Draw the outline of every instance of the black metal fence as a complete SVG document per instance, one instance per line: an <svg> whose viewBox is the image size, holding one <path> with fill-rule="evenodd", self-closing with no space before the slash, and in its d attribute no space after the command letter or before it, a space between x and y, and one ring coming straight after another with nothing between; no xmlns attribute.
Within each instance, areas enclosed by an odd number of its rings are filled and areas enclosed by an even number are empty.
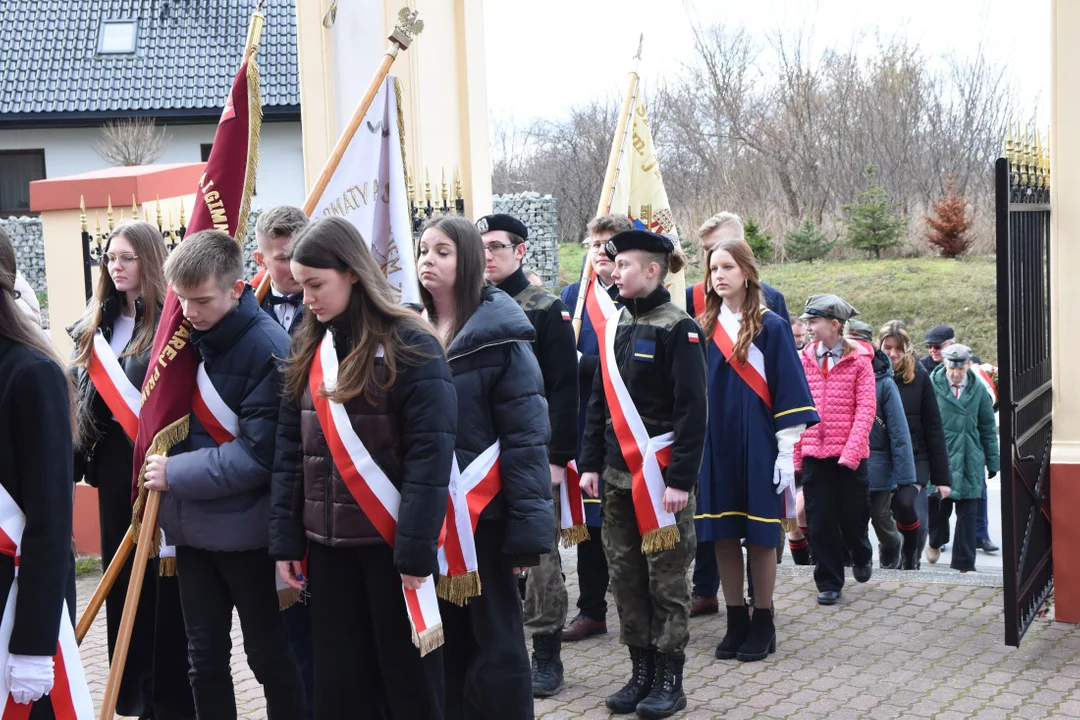
<svg viewBox="0 0 1080 720"><path fill-rule="evenodd" d="M1006 644L1016 647L1053 588L1053 566L1049 471L1052 440L1053 399L1050 318L1050 178L1048 157L1042 151L1041 142L1017 144L1010 139L1006 146L1006 157L996 161L997 282L1001 468L1005 631Z"/></svg>

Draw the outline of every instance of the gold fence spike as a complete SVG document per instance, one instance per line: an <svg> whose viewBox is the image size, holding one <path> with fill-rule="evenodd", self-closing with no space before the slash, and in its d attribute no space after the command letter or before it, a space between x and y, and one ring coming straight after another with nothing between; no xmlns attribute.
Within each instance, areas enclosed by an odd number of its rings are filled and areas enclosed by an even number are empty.
<svg viewBox="0 0 1080 720"><path fill-rule="evenodd" d="M132 219L137 221L138 215L138 204L135 196L133 193L132 198Z"/></svg>
<svg viewBox="0 0 1080 720"><path fill-rule="evenodd" d="M181 228L186 226L185 210L183 198L182 194L179 199L180 203L179 209L180 223Z"/></svg>
<svg viewBox="0 0 1080 720"><path fill-rule="evenodd" d="M80 195L80 218L81 228L82 232L87 232L88 228L87 223L86 209L84 196Z"/></svg>
<svg viewBox="0 0 1080 720"><path fill-rule="evenodd" d="M162 217L162 212L160 200L160 196L156 196L156 223L161 230L163 226Z"/></svg>
<svg viewBox="0 0 1080 720"><path fill-rule="evenodd" d="M108 228L110 232L113 230L114 226L113 209L111 201L111 195L107 196L108 201L107 212L107 222Z"/></svg>

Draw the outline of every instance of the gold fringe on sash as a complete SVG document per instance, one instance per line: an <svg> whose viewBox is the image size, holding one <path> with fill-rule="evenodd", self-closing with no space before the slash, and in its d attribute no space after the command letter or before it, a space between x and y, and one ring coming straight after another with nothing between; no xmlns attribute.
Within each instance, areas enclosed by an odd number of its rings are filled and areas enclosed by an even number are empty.
<svg viewBox="0 0 1080 720"><path fill-rule="evenodd" d="M575 525L570 528L560 529L560 537L562 548L571 548L588 539L589 533L587 525Z"/></svg>
<svg viewBox="0 0 1080 720"><path fill-rule="evenodd" d="M418 636L414 628L412 632L412 641L415 647L419 649L421 658L444 644L445 639L442 623L429 628L424 632L422 636Z"/></svg>
<svg viewBox="0 0 1080 720"><path fill-rule="evenodd" d="M277 591L279 602L279 610L283 612L299 602L303 596L303 591L291 587L287 587Z"/></svg>
<svg viewBox="0 0 1080 720"><path fill-rule="evenodd" d="M465 605L469 598L480 596L482 587L478 572L470 571L462 575L454 576L440 576L437 585L436 592L438 597L461 607Z"/></svg>
<svg viewBox="0 0 1080 720"><path fill-rule="evenodd" d="M796 518L784 518L780 520L782 529L785 533L796 532L799 528L798 523Z"/></svg>
<svg viewBox="0 0 1080 720"><path fill-rule="evenodd" d="M169 557L160 559L159 574L162 577L175 577L177 574L176 557Z"/></svg>
<svg viewBox="0 0 1080 720"><path fill-rule="evenodd" d="M674 549L680 539L680 533L677 525L673 524L668 526L660 528L650 531L643 536L641 548L643 553L647 554Z"/></svg>

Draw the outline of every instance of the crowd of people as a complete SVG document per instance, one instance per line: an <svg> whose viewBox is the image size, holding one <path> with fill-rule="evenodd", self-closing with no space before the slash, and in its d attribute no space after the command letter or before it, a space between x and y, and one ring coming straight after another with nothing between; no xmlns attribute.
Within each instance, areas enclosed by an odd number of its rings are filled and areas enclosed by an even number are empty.
<svg viewBox="0 0 1080 720"><path fill-rule="evenodd" d="M31 718L51 718L57 638L75 603L71 545L72 479L98 488L103 563L110 563L131 523L139 398L167 288L178 298L201 362L186 437L167 454L145 457L145 487L161 494L162 551L147 569L127 564L105 604L110 658L116 645L128 577L146 573L116 711L137 718L236 718L231 664L233 611L238 614L249 666L264 688L270 718L531 718L534 698L555 695L565 686L561 644L607 633L607 591L611 590L631 667L627 684L604 700L610 711L662 719L687 707L682 682L692 615L718 612L722 592L728 625L714 652L718 660L761 661L776 651L777 566L787 545L794 563L813 566L820 605L839 602L848 566L857 583L872 579L872 525L881 568L918 570L921 557L934 564L951 539L953 569L974 572L976 550L996 551L986 532L986 477L998 472L993 384L948 326L934 327L925 339L929 357L917 359L905 323L892 319L875 332L841 296L814 294L792 320L782 294L764 282L737 215L720 212L700 228L707 278L686 291L685 311L673 303L664 281L686 263L678 244L614 214L594 218L585 241L592 278L552 295L523 268L529 230L509 215L432 218L420 231L416 260L422 305L400 305L369 247L351 223L332 217L312 222L297 208L278 206L259 216L256 259L271 278L262 301L245 279L241 247L222 231L195 232L169 254L156 227L143 222L122 223L110 236L92 300L70 330L74 356L62 361L20 301L13 247L0 230L0 485L27 526L12 553L0 547L0 587L20 581L6 663L6 682L17 703L34 703ZM578 613L570 622L560 548L577 545Z"/></svg>

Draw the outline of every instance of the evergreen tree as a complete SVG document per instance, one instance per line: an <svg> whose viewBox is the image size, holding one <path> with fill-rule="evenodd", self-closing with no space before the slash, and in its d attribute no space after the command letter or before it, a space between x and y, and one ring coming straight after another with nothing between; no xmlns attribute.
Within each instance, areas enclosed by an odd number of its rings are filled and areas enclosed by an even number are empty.
<svg viewBox="0 0 1080 720"><path fill-rule="evenodd" d="M765 233L753 218L748 217L744 224L744 238L752 250L755 256L760 263L768 262L773 258L774 250L771 244L772 236Z"/></svg>
<svg viewBox="0 0 1080 720"><path fill-rule="evenodd" d="M811 262L827 255L836 245L836 239L829 241L824 233L820 231L810 219L805 219L797 229L788 233L786 237L785 249L789 257L797 262Z"/></svg>
<svg viewBox="0 0 1080 720"><path fill-rule="evenodd" d="M841 207L847 215L848 246L871 253L880 260L882 250L901 245L901 238L907 223L906 218L897 214L899 205L891 201L887 193L877 183L874 167L871 163L866 169L867 187L858 195L856 204L845 205Z"/></svg>
<svg viewBox="0 0 1080 720"><path fill-rule="evenodd" d="M967 201L955 190L955 180L947 174L944 192L932 206L933 216L924 215L923 217L929 228L925 235L930 243L939 249L941 257L951 259L958 258L969 250L973 242L968 233L974 222L967 214Z"/></svg>

